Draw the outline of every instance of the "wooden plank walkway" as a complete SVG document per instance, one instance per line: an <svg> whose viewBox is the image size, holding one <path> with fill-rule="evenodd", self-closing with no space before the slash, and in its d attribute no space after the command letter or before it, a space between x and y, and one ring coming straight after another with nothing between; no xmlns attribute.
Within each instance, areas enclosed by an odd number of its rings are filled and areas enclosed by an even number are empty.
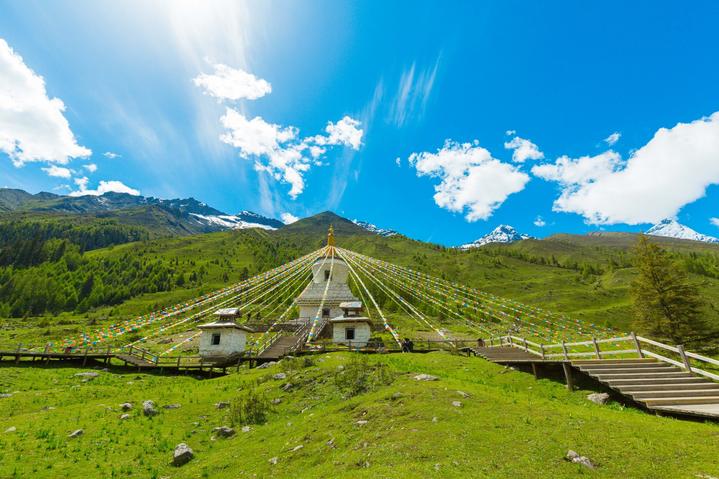
<svg viewBox="0 0 719 479"><path fill-rule="evenodd" d="M473 349L477 355L491 362L507 365L531 365L537 376L537 368L547 365L562 365L569 389L573 388L572 370L580 372L609 388L642 407L654 413L719 419L719 383L698 376L677 366L652 358L596 359L578 359L560 358L544 359L518 347L505 345L494 347L480 347Z"/></svg>

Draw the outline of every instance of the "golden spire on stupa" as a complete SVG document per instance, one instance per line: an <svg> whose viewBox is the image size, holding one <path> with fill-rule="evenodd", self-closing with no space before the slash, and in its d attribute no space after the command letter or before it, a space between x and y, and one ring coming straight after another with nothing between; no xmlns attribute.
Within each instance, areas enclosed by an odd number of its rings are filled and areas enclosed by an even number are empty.
<svg viewBox="0 0 719 479"><path fill-rule="evenodd" d="M327 246L329 247L333 247L335 246L335 242L334 229L332 225L331 224L328 231L327 242Z"/></svg>

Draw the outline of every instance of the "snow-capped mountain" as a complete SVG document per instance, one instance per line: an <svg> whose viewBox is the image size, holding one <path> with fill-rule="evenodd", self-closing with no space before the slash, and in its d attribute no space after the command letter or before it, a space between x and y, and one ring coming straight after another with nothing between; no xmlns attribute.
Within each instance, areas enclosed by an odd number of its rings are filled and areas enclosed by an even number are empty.
<svg viewBox="0 0 719 479"><path fill-rule="evenodd" d="M371 232L379 235L385 237L389 237L394 236L398 234L396 231L388 229L381 228L371 223L366 222L355 219L353 219L352 222L357 225Z"/></svg>
<svg viewBox="0 0 719 479"><path fill-rule="evenodd" d="M518 233L515 228L509 225L500 225L491 232L478 239L471 243L464 244L457 247L460 249L468 249L480 247L492 243L511 243L526 239L531 239L532 237L528 235Z"/></svg>
<svg viewBox="0 0 719 479"><path fill-rule="evenodd" d="M719 243L719 239L699 233L673 219L665 219L650 228L645 234L649 235L698 241L710 243Z"/></svg>
<svg viewBox="0 0 719 479"><path fill-rule="evenodd" d="M203 215L195 213L190 213L190 216L197 221L211 227L217 227L220 229L235 229L258 228L269 230L275 230L284 224L276 219L266 217L250 211L243 211L235 215L220 214L218 215Z"/></svg>

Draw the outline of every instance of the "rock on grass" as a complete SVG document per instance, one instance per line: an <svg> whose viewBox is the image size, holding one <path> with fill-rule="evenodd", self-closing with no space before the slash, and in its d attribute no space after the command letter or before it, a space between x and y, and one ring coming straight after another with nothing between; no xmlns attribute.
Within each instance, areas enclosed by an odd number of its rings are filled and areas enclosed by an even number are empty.
<svg viewBox="0 0 719 479"><path fill-rule="evenodd" d="M68 438L76 438L81 436L84 434L84 430L83 429L79 429L74 431L68 435Z"/></svg>
<svg viewBox="0 0 719 479"><path fill-rule="evenodd" d="M609 401L610 397L611 396L607 393L592 393L587 396L587 399L592 402L599 405L604 405Z"/></svg>
<svg viewBox="0 0 719 479"><path fill-rule="evenodd" d="M415 376L414 377L415 380L420 381L436 381L440 379L436 376L431 375L422 373Z"/></svg>
<svg viewBox="0 0 719 479"><path fill-rule="evenodd" d="M144 415L149 417L157 415L159 413L156 408L155 402L151 400L147 400L143 402L143 413Z"/></svg>
<svg viewBox="0 0 719 479"><path fill-rule="evenodd" d="M194 458L194 454L192 450L188 445L184 443L179 443L176 447L173 454L173 459L172 463L175 467L179 467L184 465Z"/></svg>
<svg viewBox="0 0 719 479"><path fill-rule="evenodd" d="M573 463L580 464L586 467L595 470L596 466L588 457L579 455L578 453L570 449L566 454L565 459Z"/></svg>

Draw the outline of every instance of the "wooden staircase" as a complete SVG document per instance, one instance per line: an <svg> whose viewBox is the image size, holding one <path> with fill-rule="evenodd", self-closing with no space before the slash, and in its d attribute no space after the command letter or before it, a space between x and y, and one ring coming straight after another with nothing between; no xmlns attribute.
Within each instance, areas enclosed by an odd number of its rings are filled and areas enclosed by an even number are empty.
<svg viewBox="0 0 719 479"><path fill-rule="evenodd" d="M260 353L256 358L263 360L274 360L282 358L284 356L293 352L297 349L297 345L301 337L298 335L283 335L276 340L272 345Z"/></svg>
<svg viewBox="0 0 719 479"><path fill-rule="evenodd" d="M517 348L508 346L499 346L495 347L477 347L472 350L479 356L489 361L502 364L507 363L535 362L538 360L537 356Z"/></svg>
<svg viewBox="0 0 719 479"><path fill-rule="evenodd" d="M719 384L694 375L678 367L651 358L633 359L576 360L571 362L572 366L616 391L630 398L648 409L660 411L682 412L699 415L719 415Z"/></svg>

